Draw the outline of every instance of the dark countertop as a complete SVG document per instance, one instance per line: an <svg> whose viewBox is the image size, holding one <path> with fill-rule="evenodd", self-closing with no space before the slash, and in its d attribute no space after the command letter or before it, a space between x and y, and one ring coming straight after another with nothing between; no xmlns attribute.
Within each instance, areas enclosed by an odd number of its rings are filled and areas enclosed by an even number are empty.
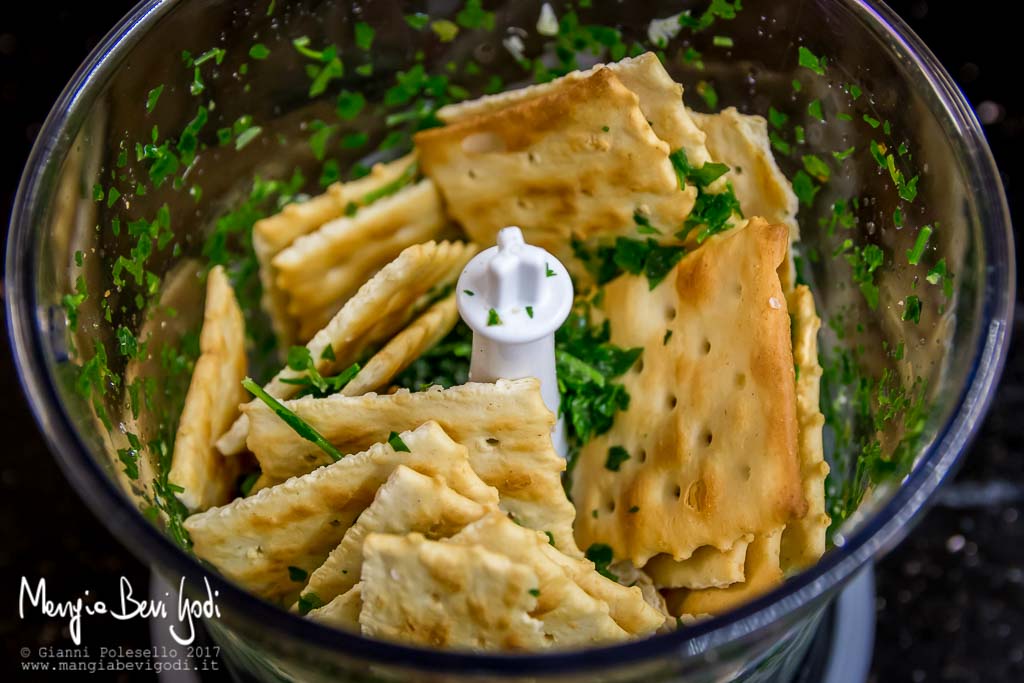
<svg viewBox="0 0 1024 683"><path fill-rule="evenodd" d="M912 536L877 566L877 633L872 676L873 681L1024 681L1024 474L1024 354L1020 353L1024 307L1020 303L1006 372L990 412L959 474ZM17 666L22 646L69 645L67 633L57 620L18 619L16 601L20 578L46 576L52 593L67 596L89 587L114 592L117 578L125 574L140 591L149 572L115 540L69 488L40 437L17 382L6 343L0 361L0 383L5 397L0 412L7 449L0 471L0 582L7 606L0 618L5 668ZM0 168L0 208L7 217L24 161L51 103L89 50L124 13L132 2L85 3L64 1L20 4L17 20L8 11L0 21L0 101L7 146ZM890 2L927 42L964 89L983 122L1004 177L1014 215L1021 215L1024 192L1014 185L1024 183L1024 103L1010 50L1018 39L1014 23L1001 3L943 3L918 1ZM149 632L137 622L104 619L85 624L96 644L146 647Z"/></svg>

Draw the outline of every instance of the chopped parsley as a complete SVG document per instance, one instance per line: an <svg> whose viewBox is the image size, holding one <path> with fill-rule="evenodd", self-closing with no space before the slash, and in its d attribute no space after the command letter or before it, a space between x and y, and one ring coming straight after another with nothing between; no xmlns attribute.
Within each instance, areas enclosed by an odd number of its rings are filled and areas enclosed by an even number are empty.
<svg viewBox="0 0 1024 683"><path fill-rule="evenodd" d="M360 92L354 92L346 90L342 90L338 95L336 101L336 112L339 117L347 121L354 119L362 111L366 104L365 96Z"/></svg>
<svg viewBox="0 0 1024 683"><path fill-rule="evenodd" d="M585 554L586 558L594 563L596 571L603 576L613 581L618 581L618 577L609 570L609 566L613 563L613 551L611 547L605 544L595 543L588 547Z"/></svg>
<svg viewBox="0 0 1024 683"><path fill-rule="evenodd" d="M838 161L843 161L852 155L856 149L854 145L844 150L832 152L833 157Z"/></svg>
<svg viewBox="0 0 1024 683"><path fill-rule="evenodd" d="M495 326L502 325L502 321L498 313L494 308L488 309L487 326Z"/></svg>
<svg viewBox="0 0 1024 683"><path fill-rule="evenodd" d="M301 595L300 596L297 602L297 607L299 614L304 616L314 609L321 608L324 604L321 598L315 592L308 592Z"/></svg>
<svg viewBox="0 0 1024 683"><path fill-rule="evenodd" d="M642 347L624 349L610 343L610 323L606 320L600 325L591 325L589 305L582 305L572 312L556 333L556 365L559 389L561 395L560 414L565 416L571 439L578 445L586 444L592 437L607 432L612 425L615 414L629 407L629 394L622 385L612 381L630 369L642 354Z"/></svg>
<svg viewBox="0 0 1024 683"><path fill-rule="evenodd" d="M847 261L853 269L853 280L858 286L872 310L876 310L879 302L879 291L877 286L874 282L874 272L884 263L884 253L878 245L870 244L860 247L854 246L852 240L846 239L837 251L837 255L844 254Z"/></svg>
<svg viewBox="0 0 1024 683"><path fill-rule="evenodd" d="M330 45L321 50L310 48L310 40L306 35L292 40L293 47L301 54L312 61L306 68L306 72L311 82L308 94L310 98L317 97L325 92L331 81L342 78L344 74L344 65L338 55L338 50L336 46Z"/></svg>
<svg viewBox="0 0 1024 683"><path fill-rule="evenodd" d="M459 27L453 22L449 20L435 20L430 23L431 29L442 43L452 42L459 32Z"/></svg>
<svg viewBox="0 0 1024 683"><path fill-rule="evenodd" d="M317 366L308 348L303 346L293 346L288 349L287 360L287 367L295 372L302 372L306 374L298 377L282 378L282 382L300 387L296 397L311 395L319 398L339 392L350 381L357 375L361 367L358 363L354 363L337 375L325 377L318 371ZM334 359L334 353L332 348L329 356ZM331 348L329 345L324 352ZM322 353L321 359L325 359Z"/></svg>
<svg viewBox="0 0 1024 683"><path fill-rule="evenodd" d="M270 51L263 43L257 43L252 45L249 51L249 56L254 59L259 60L264 60L270 55Z"/></svg>
<svg viewBox="0 0 1024 683"><path fill-rule="evenodd" d="M607 454L605 465L604 465L607 470L618 472L620 470L621 464L630 459L630 454L624 447L616 445L609 448Z"/></svg>
<svg viewBox="0 0 1024 683"><path fill-rule="evenodd" d="M734 213L742 217L740 206L730 183L726 183L725 192L711 193L706 191L706 187L729 171L729 167L724 164L708 162L698 168L691 166L684 150L680 149L670 154L670 159L677 176L681 188L685 187L686 181L696 185L698 192L696 202L681 231L676 233L676 238L684 240L694 228L700 228L696 237L698 244L715 234L721 233L733 227L730 221Z"/></svg>
<svg viewBox="0 0 1024 683"><path fill-rule="evenodd" d="M930 284L935 285L942 284L944 296L948 299L952 297L953 293L952 283L953 279L952 273L948 272L946 262L943 257L936 264L927 274L926 279Z"/></svg>
<svg viewBox="0 0 1024 683"><path fill-rule="evenodd" d="M162 84L149 91L145 106L147 114L153 112L164 89L164 85Z"/></svg>
<svg viewBox="0 0 1024 683"><path fill-rule="evenodd" d="M394 451L399 452L410 452L410 449L397 432L393 431L389 435L387 441Z"/></svg>
<svg viewBox="0 0 1024 683"><path fill-rule="evenodd" d="M798 62L800 66L809 69L815 73L823 76L825 73L826 61L825 57L819 58L813 52L804 46L798 47Z"/></svg>
<svg viewBox="0 0 1024 683"><path fill-rule="evenodd" d="M370 25L364 22L356 22L354 26L354 37L356 45L360 50L369 51L372 45L376 32Z"/></svg>
<svg viewBox="0 0 1024 683"><path fill-rule="evenodd" d="M534 316L533 306L526 306L525 308L526 314L527 312L528 317L532 319Z"/></svg>
<svg viewBox="0 0 1024 683"><path fill-rule="evenodd" d="M340 460L344 456L315 429L275 398L265 391L251 379L247 377L242 382L246 389L265 404L302 438L315 444L334 461Z"/></svg>
<svg viewBox="0 0 1024 683"><path fill-rule="evenodd" d="M821 189L813 181L810 176L803 170L798 170L791 180L792 187L801 204L808 206L813 205L817 192Z"/></svg>
<svg viewBox="0 0 1024 683"><path fill-rule="evenodd" d="M667 329L663 337L663 345L667 345L673 334L673 332L671 329Z"/></svg>
<svg viewBox="0 0 1024 683"><path fill-rule="evenodd" d="M911 321L919 325L922 309L922 305L918 296L914 295L910 295L906 297L905 304L905 309L902 318L905 321Z"/></svg>
<svg viewBox="0 0 1024 683"><path fill-rule="evenodd" d="M768 119L772 126L776 128L781 128L785 125L789 118L786 114L778 110L774 107L769 107Z"/></svg>
<svg viewBox="0 0 1024 683"><path fill-rule="evenodd" d="M294 582L305 582L308 578L308 572L301 568L294 566L288 566L287 568L290 580Z"/></svg>
<svg viewBox="0 0 1024 683"><path fill-rule="evenodd" d="M931 226L926 225L921 228L917 236L914 246L907 250L907 260L910 265L918 265L933 231Z"/></svg>
<svg viewBox="0 0 1024 683"><path fill-rule="evenodd" d="M547 262L545 264L545 276L548 277L552 277L556 275L555 271L552 270L549 266Z"/></svg>
<svg viewBox="0 0 1024 683"><path fill-rule="evenodd" d="M463 290L463 291L466 295L471 296L475 296L475 294L472 290L466 289Z"/></svg>
<svg viewBox="0 0 1024 683"><path fill-rule="evenodd" d="M242 497L248 496L258 480L261 476L261 472L257 470L246 475L239 484L239 491Z"/></svg>
<svg viewBox="0 0 1024 683"><path fill-rule="evenodd" d="M421 30L428 24L430 20L428 15L424 13L416 13L412 14L404 15L404 19L411 28L417 31Z"/></svg>
<svg viewBox="0 0 1024 683"><path fill-rule="evenodd" d="M822 103L817 98L808 104L807 110L810 115L821 121L825 121L825 116L823 110Z"/></svg>
<svg viewBox="0 0 1024 683"><path fill-rule="evenodd" d="M641 240L624 237L617 237L612 245L600 244L591 250L580 240L573 238L572 247L575 255L596 280L597 284L604 284L625 272L636 275L645 275L652 290L661 282L685 254L685 248L679 246L663 245L653 238Z"/></svg>
<svg viewBox="0 0 1024 683"><path fill-rule="evenodd" d="M535 597L539 597L541 593L539 589L535 588L528 591L531 596Z"/></svg>
<svg viewBox="0 0 1024 683"><path fill-rule="evenodd" d="M820 182L825 183L830 179L831 174L831 170L827 164L819 157L812 154L802 156L803 165L808 174Z"/></svg>
<svg viewBox="0 0 1024 683"><path fill-rule="evenodd" d="M714 111L718 109L719 97L712 83L703 80L698 82L696 88L698 95L700 95L710 110Z"/></svg>

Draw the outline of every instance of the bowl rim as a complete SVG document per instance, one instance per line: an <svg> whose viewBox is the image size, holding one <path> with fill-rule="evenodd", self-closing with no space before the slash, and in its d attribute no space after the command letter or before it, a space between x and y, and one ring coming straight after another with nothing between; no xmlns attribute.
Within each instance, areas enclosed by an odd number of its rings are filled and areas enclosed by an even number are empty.
<svg viewBox="0 0 1024 683"><path fill-rule="evenodd" d="M1010 215L1000 177L981 128L964 95L931 52L898 15L884 5L866 0L833 0L858 15L872 31L880 32L926 81L973 150L966 167L978 187L985 187L993 195L981 210L985 249L1004 260L988 264L975 354L955 411L923 450L913 471L885 504L819 562L769 592L729 612L682 629L636 641L588 649L516 655L439 651L378 640L330 628L283 610L252 595L216 573L209 573L195 557L183 552L140 513L90 455L62 404L46 365L42 326L37 318L34 249L38 232L34 228L43 208L35 200L55 152L71 144L66 128L87 107L125 52L181 0L143 0L110 31L83 62L52 108L33 146L15 198L10 223L5 275L7 325L19 378L44 437L67 478L96 515L135 556L163 572L173 571L198 586L204 577L230 612L289 640L376 663L441 672L476 673L496 676L589 671L644 663L664 655L698 655L725 644L740 641L767 624L777 622L838 587L875 556L887 552L903 538L964 453L990 403L1006 357L1015 298L1015 260Z"/></svg>

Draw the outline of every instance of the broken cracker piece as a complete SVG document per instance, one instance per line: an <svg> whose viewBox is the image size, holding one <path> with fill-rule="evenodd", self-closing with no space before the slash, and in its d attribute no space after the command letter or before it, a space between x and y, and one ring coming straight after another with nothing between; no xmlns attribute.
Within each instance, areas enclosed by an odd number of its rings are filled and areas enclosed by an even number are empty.
<svg viewBox="0 0 1024 683"><path fill-rule="evenodd" d="M371 502L376 492L399 464L430 476L442 476L455 491L482 504L497 504L495 490L482 482L470 467L466 448L452 441L436 423L428 422L413 431L403 433L400 437L409 451L397 451L387 442L374 444L361 453L346 456L330 465L264 490L255 495L188 517L184 524L193 541L195 554L213 565L225 576L259 596L289 604L295 600L302 585L292 581L288 567L295 567L308 572L322 565L331 550L337 546L355 519Z"/></svg>
<svg viewBox="0 0 1024 683"><path fill-rule="evenodd" d="M549 558L542 548L550 547L548 538L543 533L518 526L501 512L493 512L467 526L449 539L449 543L463 545L475 545L506 556L511 560L531 568L537 576L537 606L530 614L541 621L545 638L551 646L579 646L627 640L630 636L610 617L608 604L591 596L580 588L558 563Z"/></svg>
<svg viewBox="0 0 1024 683"><path fill-rule="evenodd" d="M573 540L572 525L575 511L565 494L560 478L566 462L553 450L550 434L555 418L545 405L536 378L500 380L495 383L469 383L444 390L437 386L417 393L402 389L392 394L351 397L336 395L320 399L306 397L285 402L287 407L315 429L342 452L353 452L386 438L391 431L401 431L435 419L454 440L468 447L471 464L483 480L499 490L502 509L513 514L518 522L533 529L552 532L557 546L569 555L582 556ZM327 456L313 444L300 437L263 403L257 402L244 406L251 428L247 445L259 460L264 474L282 479L308 471L328 461Z"/></svg>
<svg viewBox="0 0 1024 683"><path fill-rule="evenodd" d="M536 609L538 578L529 567L477 546L463 546L427 540L420 534L401 536L374 533L366 537L361 589L363 604L359 620L365 635L432 647L479 650L511 650L540 649L546 646L541 622L529 615Z"/></svg>
<svg viewBox="0 0 1024 683"><path fill-rule="evenodd" d="M274 257L272 262L276 288L287 296L287 313L299 323L299 328L306 340L322 327L322 321L327 320L367 281L379 270L398 256L403 249L436 238L447 223L439 194L430 180L423 180L361 209L351 217L344 216L328 222L309 234L300 237Z"/></svg>
<svg viewBox="0 0 1024 683"><path fill-rule="evenodd" d="M247 373L244 318L230 283L222 266L215 266L208 274L204 315L200 338L200 356L195 364L175 438L169 482L184 489L176 496L192 513L228 503L234 496L241 463L237 458L223 456L215 447L215 440L239 415L239 405L246 400L246 393L241 384Z"/></svg>
<svg viewBox="0 0 1024 683"><path fill-rule="evenodd" d="M638 104L637 95L624 86L611 69L601 69L588 76L534 98L443 127L419 132L415 139L424 173L433 179L444 196L449 213L480 244L493 244L498 230L509 225L521 226L527 242L546 249L581 276L583 272L573 257L571 239L632 234L636 231L635 215L642 212L654 226L680 227L692 208L697 193L691 185L682 190L669 158L670 146L656 136Z"/></svg>
<svg viewBox="0 0 1024 683"><path fill-rule="evenodd" d="M312 592L324 603L350 590L359 580L363 561L362 544L367 535L372 532L398 534L420 532L431 538L443 538L456 533L468 524L481 518L490 510L494 510L461 495L448 486L442 478L426 476L399 464L376 494L372 503L362 512L354 525L348 529L339 545L333 549L324 563L311 574L303 593Z"/></svg>
<svg viewBox="0 0 1024 683"><path fill-rule="evenodd" d="M572 497L579 510L575 531L581 548L600 542L612 546L616 559L629 559L638 567L660 552L682 561L703 545L729 550L739 538L777 528L805 514L798 462L795 387L789 318L777 271L788 246L787 228L754 218L743 227L712 237L682 260L653 291L644 277L625 274L605 286L604 307L610 322L611 343L623 348L644 347L644 355L621 380L631 398L628 409L617 414L612 429L583 446L574 472ZM630 456L615 472L605 467L610 447L622 447Z"/></svg>
<svg viewBox="0 0 1024 683"><path fill-rule="evenodd" d="M723 587L744 581L744 567L747 549L754 535L748 535L736 541L731 550L720 550L712 546L706 546L696 549L690 557L684 560L676 561L669 555L662 554L654 557L645 565L644 570L659 588L681 588L698 589Z"/></svg>
<svg viewBox="0 0 1024 683"><path fill-rule="evenodd" d="M671 151L684 149L690 162L699 167L711 159L705 144L705 134L695 123L683 103L683 88L672 79L655 53L649 52L603 65L597 65L587 71L575 71L547 83L485 96L474 100L447 105L438 111L438 117L448 125L492 112L563 89L569 85L588 78L598 70L607 69L614 73L624 86L637 95L639 106L657 136L668 144Z"/></svg>
<svg viewBox="0 0 1024 683"><path fill-rule="evenodd" d="M474 245L461 242L429 242L409 247L365 283L324 328L318 332L306 346L320 373L326 376L348 367L368 349L390 337L402 328L432 290L452 283L477 249ZM217 446L225 455L243 451L248 433L248 418L244 413L234 423L229 431L218 440ZM285 381L303 376L305 371L295 371L285 366L264 388L272 397L286 399L298 392L298 387ZM248 406L260 402L253 399ZM329 347L333 353L324 353Z"/></svg>
<svg viewBox="0 0 1024 683"><path fill-rule="evenodd" d="M779 557L782 528L769 533L757 535L748 547L744 573L746 577L744 581L725 588L712 588L700 590L672 589L666 592L666 603L671 614L678 616L717 615L734 608L772 589L782 581L783 574L780 568Z"/></svg>
<svg viewBox="0 0 1024 683"><path fill-rule="evenodd" d="M372 356L353 379L342 388L341 394L347 396L357 396L379 390L385 386L425 352L435 346L452 330L459 319L455 296L452 294L439 301L421 315Z"/></svg>
<svg viewBox="0 0 1024 683"><path fill-rule="evenodd" d="M410 154L389 163L375 164L367 176L350 182L331 184L326 192L302 202L288 204L278 213L258 221L253 226L253 248L258 261L260 278L263 290L262 304L269 316L280 345L285 347L296 342L299 323L287 314L287 298L275 285L275 273L271 262L276 255L301 236L315 231L322 225L343 215L349 203L358 203L369 194L376 192L399 179L416 159Z"/></svg>
<svg viewBox="0 0 1024 683"><path fill-rule="evenodd" d="M826 533L831 521L826 511L825 494L825 481L830 469L824 458L822 432L824 418L819 406L820 381L822 373L817 350L817 335L821 322L816 313L813 294L806 286L800 285L789 295L789 309L793 319L793 339L794 359L798 372L796 382L796 412L799 425L799 438L798 447L803 493L808 505L808 512L803 518L790 522L782 534L781 545L781 567L786 573L812 566L825 552Z"/></svg>
<svg viewBox="0 0 1024 683"><path fill-rule="evenodd" d="M340 629L360 633L361 629L359 622L359 617L362 607L361 584L356 584L345 593L334 598L321 607L309 611L306 616L311 619Z"/></svg>

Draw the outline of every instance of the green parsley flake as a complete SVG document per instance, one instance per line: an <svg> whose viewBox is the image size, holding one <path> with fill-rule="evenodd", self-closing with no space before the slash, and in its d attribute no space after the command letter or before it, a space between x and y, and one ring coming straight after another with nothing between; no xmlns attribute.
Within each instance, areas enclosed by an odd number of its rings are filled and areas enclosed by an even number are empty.
<svg viewBox="0 0 1024 683"><path fill-rule="evenodd" d="M880 121L874 118L867 114L864 114L862 118L866 123L874 129L877 129L880 125Z"/></svg>
<svg viewBox="0 0 1024 683"><path fill-rule="evenodd" d="M437 20L430 23L432 30L442 43L452 42L459 32L459 27L454 23L449 20Z"/></svg>
<svg viewBox="0 0 1024 683"><path fill-rule="evenodd" d="M920 323L921 312L922 308L921 302L918 296L915 295L911 295L906 298L905 305L905 310L902 319L905 321L913 321L916 325Z"/></svg>
<svg viewBox="0 0 1024 683"><path fill-rule="evenodd" d="M634 514L639 512L640 509L639 506L633 505L635 506L630 507L628 511L630 514Z"/></svg>
<svg viewBox="0 0 1024 683"><path fill-rule="evenodd" d="M792 177L792 187L800 202L806 206L812 206L816 195L820 188L813 181L810 176L804 170L800 170Z"/></svg>
<svg viewBox="0 0 1024 683"><path fill-rule="evenodd" d="M926 225L921 228L918 234L913 248L907 250L907 257L909 265L918 265L933 231L932 226Z"/></svg>
<svg viewBox="0 0 1024 683"><path fill-rule="evenodd" d="M290 427L301 437L315 444L334 461L340 460L344 456L314 428L272 396L265 391L250 378L246 377L242 383L247 390L262 401Z"/></svg>
<svg viewBox="0 0 1024 683"><path fill-rule="evenodd" d="M713 45L717 47L721 47L730 48L734 46L734 40L730 37L717 35L713 37Z"/></svg>
<svg viewBox="0 0 1024 683"><path fill-rule="evenodd" d="M147 114L153 112L164 89L164 85L162 84L149 91L145 106Z"/></svg>
<svg viewBox="0 0 1024 683"><path fill-rule="evenodd" d="M844 150L832 152L833 157L838 161L843 161L851 156L856 150L855 146L852 146Z"/></svg>
<svg viewBox="0 0 1024 683"><path fill-rule="evenodd" d="M608 449L605 465L606 469L617 472L619 471L622 463L630 459L630 455L624 447L620 446L613 446Z"/></svg>
<svg viewBox="0 0 1024 683"><path fill-rule="evenodd" d="M862 94L862 89L858 85L854 84L849 84L847 89L851 97L855 100L859 99Z"/></svg>
<svg viewBox="0 0 1024 683"><path fill-rule="evenodd" d="M821 121L825 121L825 116L823 110L822 104L820 100L814 99L808 105L807 110L810 115Z"/></svg>
<svg viewBox="0 0 1024 683"><path fill-rule="evenodd" d="M718 109L719 99L717 92L714 87L709 81L698 81L696 88L698 95L700 95L709 109L713 111Z"/></svg>
<svg viewBox="0 0 1024 683"><path fill-rule="evenodd" d="M467 0L464 8L457 13L456 20L461 27L468 29L481 29L489 31L493 30L495 26L495 13L484 10L482 6L482 0Z"/></svg>
<svg viewBox="0 0 1024 683"><path fill-rule="evenodd" d="M242 497L248 496L262 474L259 470L248 474L246 476L239 485L239 490Z"/></svg>
<svg viewBox="0 0 1024 683"><path fill-rule="evenodd" d="M388 443L395 452L410 452L410 449L397 432L391 431L388 438Z"/></svg>
<svg viewBox="0 0 1024 683"><path fill-rule="evenodd" d="M315 592L308 592L301 595L300 596L297 603L297 607L299 614L304 616L314 609L316 609L323 606L323 601Z"/></svg>
<svg viewBox="0 0 1024 683"><path fill-rule="evenodd" d="M424 13L413 13L415 14L404 15L404 19L411 28L418 31L423 29L428 24L430 20L428 15Z"/></svg>
<svg viewBox="0 0 1024 683"><path fill-rule="evenodd" d="M469 296L475 296L475 292L472 292L474 291L467 289L463 289L464 293Z"/></svg>
<svg viewBox="0 0 1024 683"><path fill-rule="evenodd" d="M953 274L948 271L945 259L943 258L928 272L926 279L930 284L935 285L942 284L944 296L948 299L952 297L953 293Z"/></svg>
<svg viewBox="0 0 1024 683"><path fill-rule="evenodd" d="M665 331L665 333L663 337L663 345L667 345L673 334L673 331L670 329Z"/></svg>
<svg viewBox="0 0 1024 683"><path fill-rule="evenodd" d="M354 35L356 44L358 48L364 51L369 51L372 45L375 35L375 30L365 22L356 22L354 26Z"/></svg>
<svg viewBox="0 0 1024 683"><path fill-rule="evenodd" d="M339 117L347 121L351 120L358 116L365 106L366 102L365 98L361 92L353 92L346 90L342 90L339 94L336 101L336 112Z"/></svg>
<svg viewBox="0 0 1024 683"><path fill-rule="evenodd" d="M618 581L618 577L608 570L614 558L613 552L611 547L605 544L595 543L588 547L585 554L586 558L594 563L596 571L603 576L613 581Z"/></svg>
<svg viewBox="0 0 1024 683"><path fill-rule="evenodd" d="M818 57L806 47L800 46L798 49L798 62L801 67L807 68L819 75L825 75L826 59Z"/></svg>
<svg viewBox="0 0 1024 683"><path fill-rule="evenodd" d="M305 582L308 578L308 572L307 572L301 568L294 566L287 566L289 577L291 581L300 583Z"/></svg>
<svg viewBox="0 0 1024 683"><path fill-rule="evenodd" d="M789 118L786 114L770 106L768 119L773 127L780 128L785 125Z"/></svg>
<svg viewBox="0 0 1024 683"><path fill-rule="evenodd" d="M235 150L241 150L262 133L262 128L259 126L253 126L248 128L236 137L235 142Z"/></svg>
<svg viewBox="0 0 1024 683"><path fill-rule="evenodd" d="M488 312L487 322L487 326L494 326L501 325L502 323L497 311L493 308L490 308Z"/></svg>
<svg viewBox="0 0 1024 683"><path fill-rule="evenodd" d="M547 262L545 264L545 276L548 277L554 277L556 274L549 266Z"/></svg>
<svg viewBox="0 0 1024 683"><path fill-rule="evenodd" d="M259 60L264 60L270 55L270 51L263 43L256 43L249 49L249 56L254 59Z"/></svg>
<svg viewBox="0 0 1024 683"><path fill-rule="evenodd" d="M792 146L786 141L775 131L771 131L769 134L769 139L772 147L781 154L788 155L792 153Z"/></svg>
<svg viewBox="0 0 1024 683"><path fill-rule="evenodd" d="M541 593L539 589L535 588L528 591L531 596L535 597L539 597Z"/></svg>
<svg viewBox="0 0 1024 683"><path fill-rule="evenodd" d="M526 306L525 309L528 316L531 320L534 316L534 311L532 306Z"/></svg>
<svg viewBox="0 0 1024 683"><path fill-rule="evenodd" d="M803 166L807 173L820 182L825 183L830 179L831 171L827 164L818 156L811 154L802 156Z"/></svg>

